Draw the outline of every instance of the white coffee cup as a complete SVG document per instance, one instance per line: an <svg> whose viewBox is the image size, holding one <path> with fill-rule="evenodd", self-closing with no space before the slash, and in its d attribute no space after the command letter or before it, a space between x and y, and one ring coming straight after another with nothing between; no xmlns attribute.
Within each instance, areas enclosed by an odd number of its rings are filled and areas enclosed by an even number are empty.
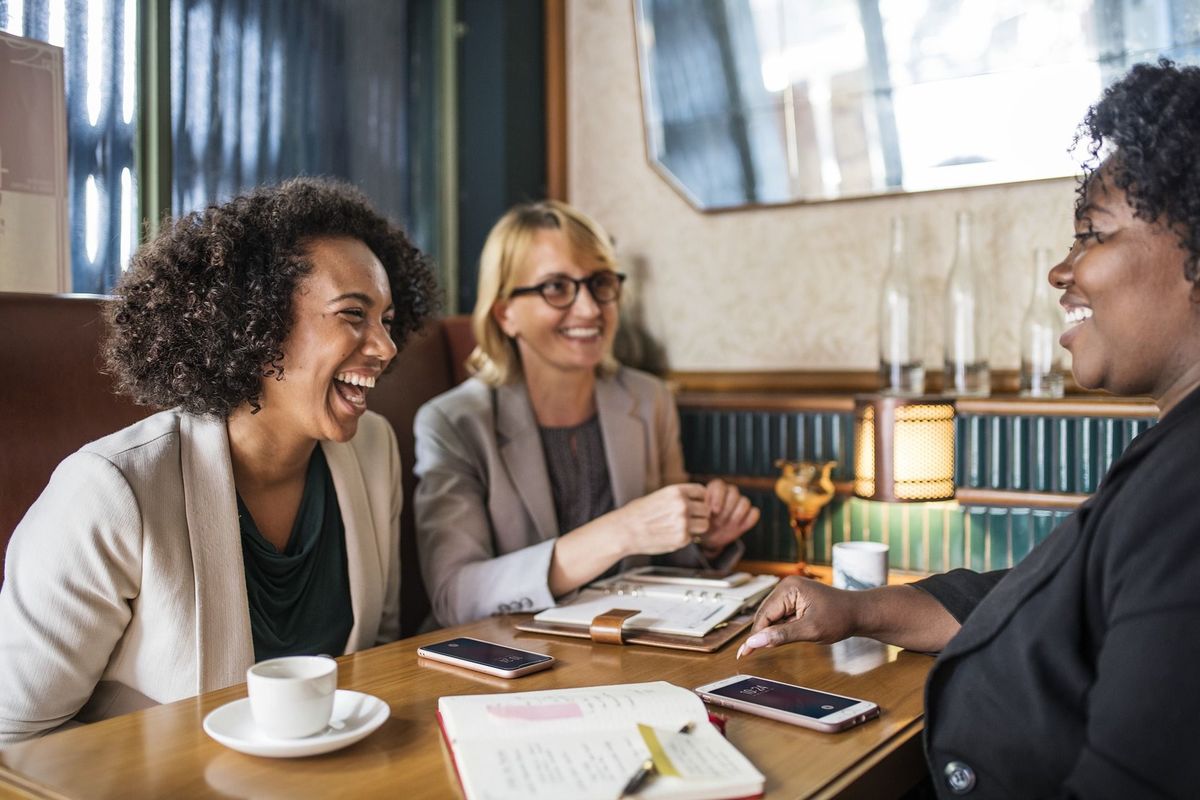
<svg viewBox="0 0 1200 800"><path fill-rule="evenodd" d="M262 661L247 669L247 682L252 716L260 731L271 738L290 739L306 737L320 732L329 726L337 684L337 662L327 656L292 656Z"/></svg>
<svg viewBox="0 0 1200 800"><path fill-rule="evenodd" d="M887 585L888 569L888 546L879 542L855 541L835 543L832 550L833 584L835 588L854 590L864 590Z"/></svg>

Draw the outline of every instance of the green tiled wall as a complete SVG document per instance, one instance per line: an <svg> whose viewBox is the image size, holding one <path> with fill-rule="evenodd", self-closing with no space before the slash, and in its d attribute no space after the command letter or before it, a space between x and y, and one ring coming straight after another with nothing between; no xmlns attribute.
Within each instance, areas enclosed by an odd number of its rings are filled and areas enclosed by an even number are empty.
<svg viewBox="0 0 1200 800"><path fill-rule="evenodd" d="M834 460L840 462L834 478L850 479L853 456L853 414L755 411L717 411L681 409L681 430L686 466L694 473L754 476L772 476L778 474L773 461L778 458Z"/></svg>
<svg viewBox="0 0 1200 800"><path fill-rule="evenodd" d="M813 562L829 563L833 542L868 539L888 543L892 568L934 572L964 566L979 570L1004 568L1018 562L1071 512L1061 510L960 505L956 502L921 504L883 504L852 498L832 502L817 521L811 543ZM959 486L1041 492L1091 493L1110 464L1136 436L1153 424L1147 419L964 415L957 419L956 468ZM850 480L853 460L852 414L828 412L722 411L681 408L681 423L686 466L694 474L770 477L777 474L773 461L780 457L838 461L834 479ZM763 511L760 523L746 534L747 559L794 562L797 546L783 505L770 491L748 490L747 495Z"/></svg>
<svg viewBox="0 0 1200 800"><path fill-rule="evenodd" d="M956 420L956 481L962 487L1091 494L1112 462L1134 438L1152 424L1152 420L1119 418L977 415L960 415Z"/></svg>

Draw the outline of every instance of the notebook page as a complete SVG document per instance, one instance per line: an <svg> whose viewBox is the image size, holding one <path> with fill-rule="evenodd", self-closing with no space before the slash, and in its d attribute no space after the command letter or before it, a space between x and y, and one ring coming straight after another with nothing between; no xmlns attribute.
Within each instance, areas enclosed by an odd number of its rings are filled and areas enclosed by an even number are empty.
<svg viewBox="0 0 1200 800"><path fill-rule="evenodd" d="M483 695L452 696L439 698L438 705L447 734L455 740L558 736L569 733L626 727L635 732L636 722L645 722L669 729L677 729L687 722L699 723L707 720L707 713L701 700L692 692L663 681L645 683Z"/></svg>
<svg viewBox="0 0 1200 800"><path fill-rule="evenodd" d="M703 724L687 735L676 730L654 730L654 736L670 768L659 771L648 789L639 792L639 797L649 798L682 796L697 797L705 795L704 788L720 789L711 793L714 797L745 797L761 793L765 778L744 755L710 724Z"/></svg>
<svg viewBox="0 0 1200 800"><path fill-rule="evenodd" d="M561 800L565 798L613 800L650 751L634 723L623 727L594 733L579 733L523 739L472 740L454 751L468 800ZM639 798L663 798L738 797L760 793L763 779L754 767L706 721L691 734L680 734L667 729L657 730L662 746L678 769L679 777L656 776L639 793Z"/></svg>

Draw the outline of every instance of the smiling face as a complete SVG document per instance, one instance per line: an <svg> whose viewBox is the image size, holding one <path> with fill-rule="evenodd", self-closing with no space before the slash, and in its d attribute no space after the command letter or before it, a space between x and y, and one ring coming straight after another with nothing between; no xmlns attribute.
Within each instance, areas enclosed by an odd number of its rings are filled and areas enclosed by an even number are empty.
<svg viewBox="0 0 1200 800"><path fill-rule="evenodd" d="M347 441L355 435L359 418L365 412L367 393L398 351L389 334L393 312L389 281L379 260L361 240L348 238L320 238L309 243L306 252L312 268L297 287L293 303L293 328L282 344L284 379L264 378L260 417L283 433L315 440Z"/></svg>
<svg viewBox="0 0 1200 800"><path fill-rule="evenodd" d="M592 374L610 351L618 322L618 302L598 303L585 286L581 286L573 304L563 309L553 307L537 294L528 294L497 301L493 306L493 314L505 334L516 340L526 378L535 378L544 372ZM519 287L533 286L558 277L581 279L608 267L579 253L573 253L566 235L558 230L544 229L536 231L524 262L517 268L513 283Z"/></svg>
<svg viewBox="0 0 1200 800"><path fill-rule="evenodd" d="M1072 353L1075 378L1083 388L1101 388L1119 395L1153 395L1164 411L1200 382L1200 294L1184 276L1185 253L1176 234L1162 225L1137 218L1125 197L1102 169L1091 182L1084 204L1077 215L1075 241L1066 258L1049 272L1052 285L1065 290L1061 301L1068 325L1059 342Z"/></svg>

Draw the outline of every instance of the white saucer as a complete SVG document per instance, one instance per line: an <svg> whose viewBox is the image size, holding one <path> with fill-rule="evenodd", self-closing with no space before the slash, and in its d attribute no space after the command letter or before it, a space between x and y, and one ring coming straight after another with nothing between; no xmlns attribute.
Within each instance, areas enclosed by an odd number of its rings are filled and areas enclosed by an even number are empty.
<svg viewBox="0 0 1200 800"><path fill-rule="evenodd" d="M298 739L280 739L268 737L259 731L252 718L248 697L229 703L209 713L203 723L204 731L216 741L235 750L252 755L281 758L309 756L333 751L358 742L379 728L390 717L390 709L386 702L369 694L346 690L336 690L330 725L321 733Z"/></svg>

